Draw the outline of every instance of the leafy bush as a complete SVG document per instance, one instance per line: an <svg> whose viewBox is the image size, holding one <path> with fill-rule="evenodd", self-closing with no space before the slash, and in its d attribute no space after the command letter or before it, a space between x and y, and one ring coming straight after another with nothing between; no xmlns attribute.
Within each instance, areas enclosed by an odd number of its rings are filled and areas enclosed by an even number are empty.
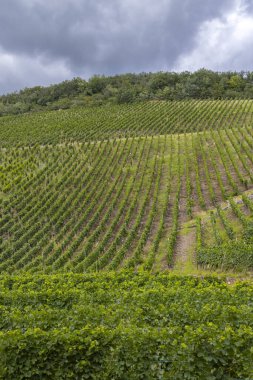
<svg viewBox="0 0 253 380"><path fill-rule="evenodd" d="M253 372L253 320L252 305L253 287L251 283L243 282L230 286L222 279L212 276L202 278L161 274L155 276L146 272L138 273L124 271L120 273L110 273L85 275L63 274L56 275L16 276L5 276L0 279L1 298L0 313L0 378L7 380L39 379L48 380L74 379L119 380L159 379L218 380L251 379Z"/></svg>

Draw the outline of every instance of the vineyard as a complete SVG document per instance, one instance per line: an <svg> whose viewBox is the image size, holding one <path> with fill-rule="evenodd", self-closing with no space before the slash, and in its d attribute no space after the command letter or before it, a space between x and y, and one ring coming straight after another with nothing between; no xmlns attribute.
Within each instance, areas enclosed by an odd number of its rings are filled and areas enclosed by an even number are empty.
<svg viewBox="0 0 253 380"><path fill-rule="evenodd" d="M251 346L253 342L252 287L250 280L229 286L224 273L251 278L253 262L253 100L188 100L167 102L157 101L26 114L0 118L0 326L0 363L2 379L89 379L89 370L94 374L94 379L253 379ZM211 274L213 270L223 273L221 279ZM54 358L48 368L44 365L50 356Z"/></svg>
<svg viewBox="0 0 253 380"><path fill-rule="evenodd" d="M1 215L0 226L1 243L0 272L17 273L21 271L32 273L51 273L61 271L73 271L78 273L136 267L151 270L161 270L173 267L176 262L182 260L182 251L193 251L192 260L203 266L210 266L209 259L204 257L207 252L203 247L235 239L241 234L238 224L244 227L251 224L253 203L252 198L247 196L247 191L253 187L253 131L251 126L253 111L252 101L220 102L200 102L190 101L182 103L156 103L122 107L122 119L118 121L119 107L109 115L108 109L98 109L99 118L105 118L104 130L95 127L91 134L91 127L94 123L95 116L85 114L73 142L76 125L82 114L78 111L71 137L66 141L70 126L68 119L63 123L62 132L55 136L49 134L47 144L42 144L44 129L39 115L22 116L18 127L14 124L10 128L11 118L2 119L1 131L5 136L0 154L1 162ZM17 146L7 147L20 130L24 131L23 137L29 145L20 146L20 140L16 138ZM53 126L59 111L48 115L44 118L48 128ZM233 197L243 193L243 208L233 201ZM221 208L221 203L227 200L230 207L229 214ZM201 222L201 212L213 209L212 213ZM240 264L249 269L253 264L252 259ZM108 126L113 116L115 122L110 130ZM132 118L137 113L135 126ZM125 137L118 138L119 130ZM237 267L230 263L230 270ZM176 126L181 120L180 129ZM182 230L189 233L180 234ZM73 117L71 110L69 117Z"/></svg>
<svg viewBox="0 0 253 380"><path fill-rule="evenodd" d="M253 315L252 310L253 285L246 282L231 286L223 280L212 277L204 279L180 276L139 274L128 273L114 274L107 273L98 275L68 275L4 277L0 282L1 296L0 343L0 371L5 367L5 371L0 373L5 380L22 379L111 379L121 380L158 379L174 380L189 379L250 379L252 374Z"/></svg>
<svg viewBox="0 0 253 380"><path fill-rule="evenodd" d="M53 112L29 113L23 115L2 117L0 121L0 141L1 147L20 147L38 144L42 145L53 144L68 144L76 142L82 142L104 140L127 137L152 136L183 133L188 133L211 129L221 129L242 126L252 127L252 121L253 107L252 100L236 100L232 101L224 100L218 101L189 100L177 102L169 102L157 101L136 103L124 105L111 105L92 108L79 108L68 110L61 110Z"/></svg>

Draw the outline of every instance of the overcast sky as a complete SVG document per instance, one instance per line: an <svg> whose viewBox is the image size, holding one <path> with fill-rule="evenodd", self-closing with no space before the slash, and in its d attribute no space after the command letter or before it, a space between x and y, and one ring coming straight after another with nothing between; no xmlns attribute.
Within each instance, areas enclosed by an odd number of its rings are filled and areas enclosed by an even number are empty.
<svg viewBox="0 0 253 380"><path fill-rule="evenodd" d="M1 0L0 17L0 94L37 85L45 85L80 76L86 79L95 74L114 74L130 72L169 71L196 70L203 67L217 71L236 70L253 70L253 0L48 0Z"/></svg>

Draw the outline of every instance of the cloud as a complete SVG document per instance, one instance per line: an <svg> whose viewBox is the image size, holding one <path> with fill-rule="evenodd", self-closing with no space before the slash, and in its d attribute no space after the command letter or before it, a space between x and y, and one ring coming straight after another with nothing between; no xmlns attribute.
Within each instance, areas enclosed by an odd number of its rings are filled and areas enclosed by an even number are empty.
<svg viewBox="0 0 253 380"><path fill-rule="evenodd" d="M64 62L60 61L59 62L55 61L52 63L40 56L32 57L23 56L6 53L0 50L0 90L6 88L6 92L10 89L16 90L14 89L38 85L47 85L62 81L68 78L73 78L73 73L69 71Z"/></svg>
<svg viewBox="0 0 253 380"><path fill-rule="evenodd" d="M195 40L195 48L188 54L181 54L175 64L175 70L195 70L199 68L199 63L203 67L207 67L217 71L229 71L253 70L253 45L252 41L253 29L253 14L247 12L249 9L246 2L236 1L234 8L226 15L222 19L217 18L203 23L200 28Z"/></svg>
<svg viewBox="0 0 253 380"><path fill-rule="evenodd" d="M95 73L108 75L126 72L156 71L161 70L196 68L207 66L208 68L227 67L231 57L237 65L244 64L251 59L249 51L244 48L244 38L250 43L248 36L249 25L240 40L229 38L229 43L223 42L222 52L233 50L235 55L214 58L212 53L208 54L207 44L215 50L224 33L229 34L232 29L235 33L239 20L250 22L252 9L250 0L239 1L235 0L169 0L65 0L1 0L0 23L0 92L12 91L27 86L52 83L76 76L87 78ZM241 58L236 62L236 51L241 52Z"/></svg>

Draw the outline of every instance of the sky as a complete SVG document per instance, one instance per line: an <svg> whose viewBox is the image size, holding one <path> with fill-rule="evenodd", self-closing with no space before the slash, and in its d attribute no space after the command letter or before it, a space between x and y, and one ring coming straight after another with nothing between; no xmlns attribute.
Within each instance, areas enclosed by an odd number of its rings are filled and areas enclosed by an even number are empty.
<svg viewBox="0 0 253 380"><path fill-rule="evenodd" d="M253 0L77 0L1 0L0 19L0 94L17 91L25 87L54 84L78 76L87 79L93 75L112 75L133 72L180 71L194 71L204 67L216 71L253 71Z"/></svg>

